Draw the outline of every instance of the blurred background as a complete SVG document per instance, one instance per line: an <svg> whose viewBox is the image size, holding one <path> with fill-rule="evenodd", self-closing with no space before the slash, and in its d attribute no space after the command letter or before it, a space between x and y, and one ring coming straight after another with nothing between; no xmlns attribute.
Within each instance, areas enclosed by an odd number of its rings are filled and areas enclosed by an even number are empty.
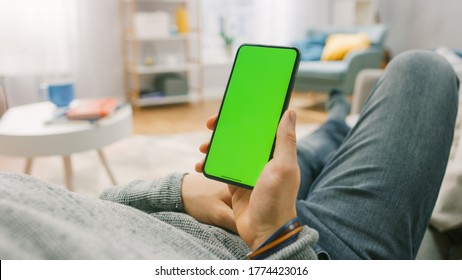
<svg viewBox="0 0 462 280"><path fill-rule="evenodd" d="M185 2L187 6L187 15L190 32L194 31L199 42L192 43L201 51L196 71L201 74L200 80L191 78L189 83L200 84L200 99L221 99L231 62L225 59L226 42L220 34L223 29L232 37L231 47L234 51L242 42L287 45L304 37L308 29L318 26L346 26L358 24L386 23L389 29L385 46L392 56L409 49L445 47L462 49L462 37L458 31L461 21L462 0L434 0L283 0L212 0L166 1L137 1L134 13L161 11L168 11L170 19L169 28L174 28L176 12L172 6ZM77 97L95 97L116 96L122 98L127 96L125 83L129 82L124 76L124 52L131 52L124 47L124 30L132 1L106 0L0 0L0 76L8 94L10 106L33 102L40 99L36 89L41 82L53 80L69 79L74 82Z"/></svg>

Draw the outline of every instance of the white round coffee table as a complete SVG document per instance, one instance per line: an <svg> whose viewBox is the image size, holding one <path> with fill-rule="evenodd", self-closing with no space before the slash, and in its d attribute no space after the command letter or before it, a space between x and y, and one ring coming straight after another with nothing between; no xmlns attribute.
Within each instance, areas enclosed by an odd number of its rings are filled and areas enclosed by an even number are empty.
<svg viewBox="0 0 462 280"><path fill-rule="evenodd" d="M0 154L12 156L19 156L27 158L25 173L30 173L34 157L63 155L65 175L65 181L68 189L72 189L72 175L71 154L91 150L97 150L100 159L112 183L116 185L115 178L110 170L103 152L101 148L131 135L132 129L132 110L129 105L125 105L109 116L94 122L76 121L51 122L56 111L56 107L51 102L40 102L11 108L0 118Z"/></svg>

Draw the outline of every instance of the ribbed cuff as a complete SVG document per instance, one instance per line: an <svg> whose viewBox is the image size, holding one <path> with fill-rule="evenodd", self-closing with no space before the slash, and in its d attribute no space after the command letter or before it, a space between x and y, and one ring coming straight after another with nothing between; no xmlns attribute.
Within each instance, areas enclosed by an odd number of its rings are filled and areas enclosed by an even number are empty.
<svg viewBox="0 0 462 280"><path fill-rule="evenodd" d="M130 183L125 186L116 188L111 188L105 191L100 195L100 199L124 204L146 212L168 211L177 212L184 212L181 196L181 186L183 178L186 173L171 173L163 178L149 181L136 180Z"/></svg>

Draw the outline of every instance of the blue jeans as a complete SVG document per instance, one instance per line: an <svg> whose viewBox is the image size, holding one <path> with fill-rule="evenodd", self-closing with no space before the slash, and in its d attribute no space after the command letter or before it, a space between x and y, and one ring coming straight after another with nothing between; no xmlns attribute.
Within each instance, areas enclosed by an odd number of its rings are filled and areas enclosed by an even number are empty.
<svg viewBox="0 0 462 280"><path fill-rule="evenodd" d="M300 140L298 144L298 159L302 177L297 202L297 212L303 223L317 230L320 236L318 246L327 252L332 259L414 259L417 253L434 206L445 170L453 137L458 100L458 80L452 68L445 59L431 52L415 51L401 54L392 61L372 91L360 115L359 121L349 132L341 122L329 121L313 134Z"/></svg>

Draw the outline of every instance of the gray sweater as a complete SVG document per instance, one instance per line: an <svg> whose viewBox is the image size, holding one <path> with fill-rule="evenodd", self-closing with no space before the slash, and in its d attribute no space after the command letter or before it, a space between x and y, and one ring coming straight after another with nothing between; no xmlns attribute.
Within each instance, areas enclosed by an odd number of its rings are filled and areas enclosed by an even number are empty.
<svg viewBox="0 0 462 280"><path fill-rule="evenodd" d="M180 190L183 174L175 173L158 180L148 181L135 181L123 187L110 189L104 192L99 199L86 197L21 174L0 173L0 259L244 259L250 250L238 235L217 227L201 223L183 212ZM316 230L304 227L296 242L271 256L272 259L314 259L318 257L312 248L318 237Z"/></svg>

